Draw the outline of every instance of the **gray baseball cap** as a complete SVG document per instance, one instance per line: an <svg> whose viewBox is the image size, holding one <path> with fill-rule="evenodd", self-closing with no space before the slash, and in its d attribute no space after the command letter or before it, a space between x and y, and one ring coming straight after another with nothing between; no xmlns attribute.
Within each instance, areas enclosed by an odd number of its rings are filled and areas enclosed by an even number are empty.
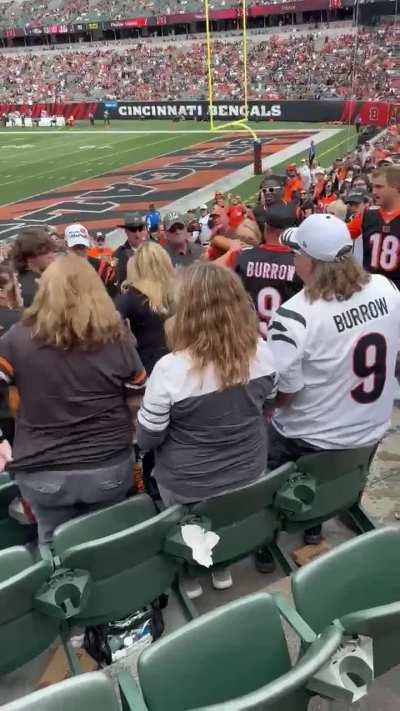
<svg viewBox="0 0 400 711"><path fill-rule="evenodd" d="M123 218L123 223L118 225L118 227L138 227L146 225L146 219L144 215L139 212L135 211L136 212L130 212L125 214Z"/></svg>
<svg viewBox="0 0 400 711"><path fill-rule="evenodd" d="M170 230L173 225L178 224L185 226L187 222L186 218L182 214L175 212L170 212L165 215L163 221L164 227L166 231Z"/></svg>

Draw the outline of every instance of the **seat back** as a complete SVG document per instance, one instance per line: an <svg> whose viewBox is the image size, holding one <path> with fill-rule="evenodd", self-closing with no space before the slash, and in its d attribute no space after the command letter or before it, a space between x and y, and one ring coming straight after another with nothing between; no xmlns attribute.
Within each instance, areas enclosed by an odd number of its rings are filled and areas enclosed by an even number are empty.
<svg viewBox="0 0 400 711"><path fill-rule="evenodd" d="M400 528L387 527L361 535L343 544L299 570L292 578L292 587L295 604L300 614L316 632L321 632L332 620L365 610L400 603L400 579L399 568ZM372 636L374 640L374 660L376 673L382 673L395 664L400 663L400 649L398 641L400 633L400 610L397 616L391 608L388 616L381 616L375 625L371 620L365 626L360 613L360 626L358 631Z"/></svg>
<svg viewBox="0 0 400 711"><path fill-rule="evenodd" d="M274 496L280 487L295 470L295 464L289 463L272 472L267 472L261 477L247 486L230 491L224 494L201 502L191 507L191 511L201 516L206 516L211 522L211 529L220 536L220 540L213 552L213 560L215 564L231 561L249 554L260 546L271 542L278 527L277 513L273 506Z"/></svg>
<svg viewBox="0 0 400 711"><path fill-rule="evenodd" d="M140 657L138 667L141 688L149 711L182 711L225 702L247 694L273 681L290 670L291 665L278 611L271 597L263 592L242 598L202 616L146 649ZM306 710L304 691L296 691L282 708ZM304 702L301 706L296 705L301 697Z"/></svg>
<svg viewBox="0 0 400 711"><path fill-rule="evenodd" d="M286 528L291 529L290 524L296 522L321 522L346 509L357 503L365 486L371 461L376 450L375 446L348 450L329 450L303 456L296 461L297 473L285 484L277 495L275 503L284 515L287 524Z"/></svg>
<svg viewBox="0 0 400 711"><path fill-rule="evenodd" d="M173 506L159 515L150 497L142 495L127 500L119 504L69 522L58 528L54 536L54 549L64 567L89 571L91 578L91 589L86 603L75 619L88 624L96 624L122 618L135 610L148 604L169 588L179 564L163 552L163 546L166 535L180 520L184 514L181 506Z"/></svg>
<svg viewBox="0 0 400 711"><path fill-rule="evenodd" d="M75 711L78 707L87 711L119 711L120 707L116 698L111 681L101 672L80 675L71 679L41 690L37 691L7 705L7 711Z"/></svg>
<svg viewBox="0 0 400 711"><path fill-rule="evenodd" d="M51 573L51 565L43 560L36 564L27 550L22 547L15 547L0 551L0 673L4 674L16 669L41 653L54 641L58 634L60 623L56 620L45 616L34 609L34 599L43 584L49 580Z"/></svg>

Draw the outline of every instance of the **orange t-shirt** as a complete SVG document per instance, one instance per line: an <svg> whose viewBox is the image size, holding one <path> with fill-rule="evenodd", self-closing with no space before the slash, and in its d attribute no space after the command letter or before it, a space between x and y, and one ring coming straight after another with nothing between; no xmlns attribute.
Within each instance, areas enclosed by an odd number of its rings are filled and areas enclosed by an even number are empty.
<svg viewBox="0 0 400 711"><path fill-rule="evenodd" d="M337 195L333 193L329 196L327 196L319 198L318 203L321 207L324 207L337 200Z"/></svg>
<svg viewBox="0 0 400 711"><path fill-rule="evenodd" d="M88 251L88 256L92 258L100 259L103 257L112 255L112 249L108 247L93 247Z"/></svg>
<svg viewBox="0 0 400 711"><path fill-rule="evenodd" d="M243 209L242 205L233 205L228 208L227 213L228 218L229 222L229 226L234 230L242 222L244 218Z"/></svg>
<svg viewBox="0 0 400 711"><path fill-rule="evenodd" d="M299 192L303 188L303 184L302 180L300 176L296 176L292 178L287 177L285 183L284 194L283 198L285 202L291 202L294 192Z"/></svg>

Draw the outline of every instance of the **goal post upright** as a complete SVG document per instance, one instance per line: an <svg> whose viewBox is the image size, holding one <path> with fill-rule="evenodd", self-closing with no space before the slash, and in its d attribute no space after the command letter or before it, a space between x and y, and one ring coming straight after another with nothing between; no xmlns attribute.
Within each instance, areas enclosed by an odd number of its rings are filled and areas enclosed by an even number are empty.
<svg viewBox="0 0 400 711"><path fill-rule="evenodd" d="M210 24L210 15L209 0L204 0L206 27L206 57L208 81L208 98L209 120L210 132L216 132L237 128L248 131L253 138L255 142L259 142L257 135L248 124L249 119L248 90L248 52L247 29L247 0L241 0L242 33L243 65L243 90L244 116L237 120L217 125L214 115L215 100L214 97L214 84L212 62L213 51L212 50L212 36Z"/></svg>

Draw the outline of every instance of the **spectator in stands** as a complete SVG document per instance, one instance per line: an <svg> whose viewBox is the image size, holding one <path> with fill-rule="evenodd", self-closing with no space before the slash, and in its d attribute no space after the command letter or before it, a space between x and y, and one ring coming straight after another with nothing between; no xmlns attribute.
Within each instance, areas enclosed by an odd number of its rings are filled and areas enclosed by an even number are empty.
<svg viewBox="0 0 400 711"><path fill-rule="evenodd" d="M40 544L50 542L55 527L74 517L94 509L123 500L132 487L133 465L131 453L133 433L132 419L127 400L129 394L144 386L145 372L135 348L133 336L127 330L99 278L87 261L72 254L54 261L43 275L33 304L25 313L24 318L0 339L0 367L3 382L18 387L21 402L18 414L12 461L9 466L23 496L30 504L38 523Z"/></svg>
<svg viewBox="0 0 400 711"><path fill-rule="evenodd" d="M306 287L276 312L270 331L273 337L270 344L280 371L278 406L270 427L269 466L273 469L304 454L321 450L367 447L379 442L389 426L393 403L393 379L400 332L400 294L384 276L367 274L352 256L352 244L347 226L332 215L312 215L298 228L285 232L284 241L295 250L295 266ZM319 528L306 532L305 543L318 543L322 535Z"/></svg>
<svg viewBox="0 0 400 711"><path fill-rule="evenodd" d="M145 217L146 217L147 227L150 237L154 237L157 236L161 223L161 216L160 211L156 210L155 205L151 203Z"/></svg>
<svg viewBox="0 0 400 711"><path fill-rule="evenodd" d="M209 243L211 234L211 230L209 224L210 215L207 204L200 207L200 215L199 219L200 229L199 241L202 246L207 246Z"/></svg>
<svg viewBox="0 0 400 711"><path fill-rule="evenodd" d="M5 264L0 264L0 335L4 335L11 327L20 320L22 311L22 302L19 285L15 273L11 267ZM0 394L0 429L5 439L12 445L14 437L14 419L16 411L17 400L15 390L16 389L10 388L4 391L4 387Z"/></svg>
<svg viewBox="0 0 400 711"><path fill-rule="evenodd" d="M65 232L65 241L68 249L71 253L88 260L90 245L90 236L87 228L83 225L76 223L66 227Z"/></svg>
<svg viewBox="0 0 400 711"><path fill-rule="evenodd" d="M17 274L21 290L21 294L24 307L30 306L34 298L41 275L53 260L55 255L53 242L44 228L29 227L22 230L17 237L10 253L10 257Z"/></svg>
<svg viewBox="0 0 400 711"><path fill-rule="evenodd" d="M268 208L275 204L282 203L284 202L284 189L281 177L273 175L268 175L262 179L260 187L259 201L264 207Z"/></svg>
<svg viewBox="0 0 400 711"><path fill-rule="evenodd" d="M226 201L223 193L219 191L215 192L214 204L212 209L212 213L217 215L226 216L227 208Z"/></svg>
<svg viewBox="0 0 400 711"><path fill-rule="evenodd" d="M302 181L302 186L304 190L308 192L311 186L311 171L309 166L304 158L302 158L300 164L298 171L300 177Z"/></svg>
<svg viewBox="0 0 400 711"><path fill-rule="evenodd" d="M123 319L128 319L132 333L136 339L138 352L147 374L150 375L157 361L168 352L164 328L166 319L173 314L173 287L175 275L171 260L166 251L160 246L150 241L139 247L134 256L130 258L127 267L127 279L122 285L122 294L116 298L116 305ZM143 480L147 493L156 499L160 499L156 483L152 475L155 461L153 452L146 452L142 460Z"/></svg>
<svg viewBox="0 0 400 711"><path fill-rule="evenodd" d="M0 70L0 103L25 104L28 98L44 102L87 98L102 99L106 95L116 96L122 92L126 100L145 101L201 99L207 94L207 74L204 59L204 41L195 41L190 44L190 52L185 42L176 41L160 47L159 43L144 41L127 45L84 47L64 50L56 45L51 53L31 48L29 53L16 49L3 54ZM354 34L340 35L321 45L320 37L284 37L276 35L253 39L249 46L248 58L249 72L249 95L251 99L268 100L330 98L355 98L397 101L400 93L395 74L396 34L390 25L382 31L364 31L360 33L353 71L349 71L348 53L354 54ZM215 38L212 50L215 58L214 93L216 100L238 99L242 88L242 59L233 42ZM30 3L29 14L33 13L35 6ZM66 125L75 123L72 115ZM4 4L0 2L0 15Z"/></svg>
<svg viewBox="0 0 400 711"><path fill-rule="evenodd" d="M14 323L18 322L21 316L22 302L19 284L14 270L8 265L4 263L0 265L0 335L4 335Z"/></svg>
<svg viewBox="0 0 400 711"><path fill-rule="evenodd" d="M199 263L182 272L177 298L176 314L167 324L167 338L171 353L163 357L154 367L138 417L138 442L143 450L158 450L154 474L166 506L178 502L189 503L212 497L257 479L265 470L266 447L263 414L264 405L275 395L276 374L269 353L269 346L258 338L258 320L240 280L229 270L207 263ZM220 589L229 588L233 581L228 570L213 574L213 585ZM196 598L203 591L198 583L188 593Z"/></svg>
<svg viewBox="0 0 400 711"><path fill-rule="evenodd" d="M130 258L136 251L149 237L145 216L138 212L132 212L125 215L123 224L120 225L125 231L127 238L126 242L116 249L113 256L116 261L115 272L115 281L119 288L126 278L127 264Z"/></svg>
<svg viewBox="0 0 400 711"><path fill-rule="evenodd" d="M297 167L295 163L292 163L287 166L287 170L284 187L284 191L283 198L285 202L290 203L288 202L299 200L300 191L303 187L302 179L301 178L297 171Z"/></svg>
<svg viewBox="0 0 400 711"><path fill-rule="evenodd" d="M260 322L260 332L265 338L267 334L267 327L278 307L302 288L302 283L296 274L293 264L293 255L290 249L280 243L280 236L284 229L294 225L296 221L296 215L292 205L284 205L276 204L268 210L262 243L245 250L236 253L233 268L240 277L256 308Z"/></svg>
<svg viewBox="0 0 400 711"><path fill-rule="evenodd" d="M156 362L168 352L165 339L164 326L165 320L172 315L173 305L173 293L174 271L171 260L165 249L155 243L147 242L140 246L134 255L130 259L127 266L127 277L122 286L122 294L117 297L116 305L123 319L129 319L131 330L137 340L137 349L147 374L150 375Z"/></svg>
<svg viewBox="0 0 400 711"><path fill-rule="evenodd" d="M100 231L96 231L91 241L92 245L89 250L88 256L95 259L101 259L106 257L111 259L112 253L112 249L106 245L106 236L104 232Z"/></svg>
<svg viewBox="0 0 400 711"><path fill-rule="evenodd" d="M170 212L164 218L165 242L165 248L170 257L174 267L183 267L188 266L203 255L203 248L199 245L189 241L184 216L175 212Z"/></svg>
<svg viewBox="0 0 400 711"><path fill-rule="evenodd" d="M240 196L233 196L230 200L229 206L227 207L226 212L228 219L229 225L232 230L236 229L244 219L245 209L241 202Z"/></svg>
<svg viewBox="0 0 400 711"><path fill-rule="evenodd" d="M54 250L56 254L67 254L67 249L64 236L59 235L56 227L52 225L45 225L43 228L48 234L52 241L54 246Z"/></svg>

